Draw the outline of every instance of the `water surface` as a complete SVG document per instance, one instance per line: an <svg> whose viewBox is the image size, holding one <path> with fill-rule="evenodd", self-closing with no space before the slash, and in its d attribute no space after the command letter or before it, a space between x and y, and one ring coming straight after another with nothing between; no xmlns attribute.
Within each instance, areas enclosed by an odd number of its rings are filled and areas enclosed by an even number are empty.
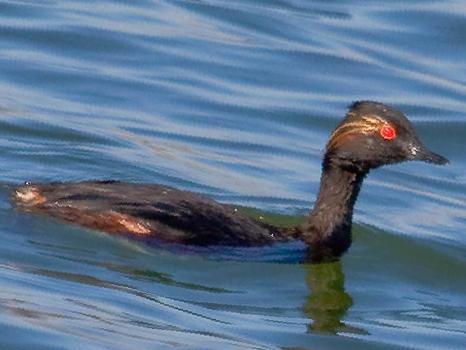
<svg viewBox="0 0 466 350"><path fill-rule="evenodd" d="M259 1L24 1L0 1L0 226L0 348L5 349L312 349L462 349L466 341L466 163L465 159L466 113L466 30L465 5L456 1ZM373 171L365 182L355 213L354 245L340 263L310 266L293 263L296 246L283 246L268 250L231 251L200 255L150 247L14 210L8 201L12 186L27 181L64 181L108 178L138 182L161 183L205 194L221 201L283 214L305 215L315 198L320 174L320 160L326 139L352 100L375 99L400 108L411 118L427 146L449 158L452 164L441 168L421 163L402 164Z"/></svg>

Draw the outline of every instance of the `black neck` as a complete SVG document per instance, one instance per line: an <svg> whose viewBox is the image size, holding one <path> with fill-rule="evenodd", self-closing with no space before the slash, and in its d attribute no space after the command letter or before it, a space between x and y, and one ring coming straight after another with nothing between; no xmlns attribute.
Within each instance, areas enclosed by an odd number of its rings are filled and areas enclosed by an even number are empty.
<svg viewBox="0 0 466 350"><path fill-rule="evenodd" d="M343 167L326 159L324 162L319 193L313 210L310 212L309 217L302 233L302 238L310 247L310 259L316 261L335 259L345 252L351 243L351 229L353 210L362 182L367 172L357 168L353 168Z"/></svg>

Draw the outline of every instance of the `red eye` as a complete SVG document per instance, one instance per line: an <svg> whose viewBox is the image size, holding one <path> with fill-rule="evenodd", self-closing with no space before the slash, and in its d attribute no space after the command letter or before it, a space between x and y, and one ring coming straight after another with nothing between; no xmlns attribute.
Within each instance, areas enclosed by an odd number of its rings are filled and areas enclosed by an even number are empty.
<svg viewBox="0 0 466 350"><path fill-rule="evenodd" d="M387 140L392 140L396 138L396 131L394 127L389 124L384 124L380 130L380 134L382 137L383 138Z"/></svg>

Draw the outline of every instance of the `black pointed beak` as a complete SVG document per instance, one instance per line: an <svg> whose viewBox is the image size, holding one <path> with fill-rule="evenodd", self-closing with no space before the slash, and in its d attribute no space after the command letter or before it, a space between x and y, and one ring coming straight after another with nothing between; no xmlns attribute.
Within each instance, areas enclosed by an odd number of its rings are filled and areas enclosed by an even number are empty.
<svg viewBox="0 0 466 350"><path fill-rule="evenodd" d="M413 160L417 160L435 164L440 165L444 165L449 163L448 159L438 154L431 151L421 143L417 143L419 144L414 144L410 146L410 151L412 161Z"/></svg>

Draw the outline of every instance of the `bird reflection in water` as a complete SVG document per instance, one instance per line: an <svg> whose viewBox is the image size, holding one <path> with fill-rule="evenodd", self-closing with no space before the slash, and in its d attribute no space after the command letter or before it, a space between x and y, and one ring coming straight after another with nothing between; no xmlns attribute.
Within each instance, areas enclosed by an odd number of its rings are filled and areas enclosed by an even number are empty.
<svg viewBox="0 0 466 350"><path fill-rule="evenodd" d="M335 261L324 263L303 265L305 272L306 283L309 290L309 294L303 306L303 310L306 315L311 321L308 327L308 332L329 333L352 333L367 334L366 331L345 324L342 320L350 307L354 304L352 298L345 290L345 276L343 270L341 261Z"/></svg>

